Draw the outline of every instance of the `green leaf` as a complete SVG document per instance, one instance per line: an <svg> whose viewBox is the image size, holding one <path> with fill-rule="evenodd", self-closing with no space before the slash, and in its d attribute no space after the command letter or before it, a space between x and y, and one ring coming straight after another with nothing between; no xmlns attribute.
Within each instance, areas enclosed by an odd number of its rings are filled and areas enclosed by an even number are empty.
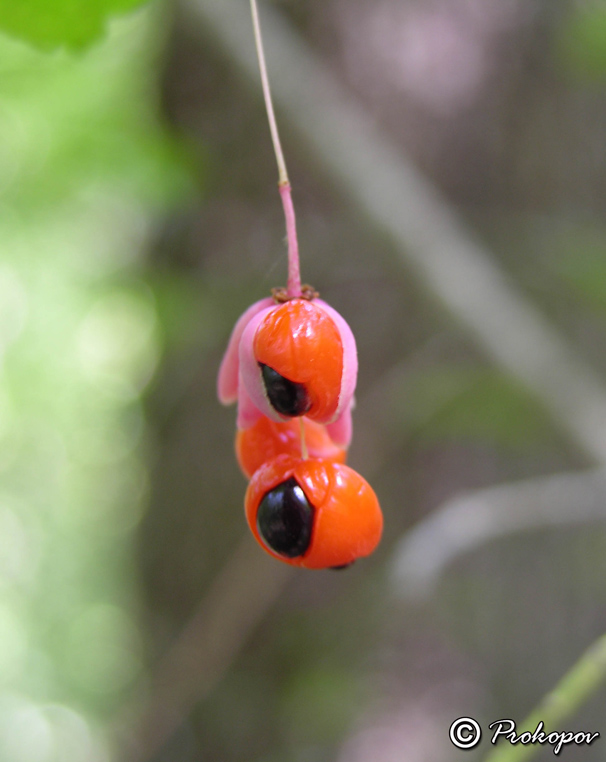
<svg viewBox="0 0 606 762"><path fill-rule="evenodd" d="M79 50L85 48L104 34L107 22L110 16L127 12L143 4L147 0L0 0L0 30L10 35L26 41L43 50L50 50L64 46L73 50Z"/></svg>

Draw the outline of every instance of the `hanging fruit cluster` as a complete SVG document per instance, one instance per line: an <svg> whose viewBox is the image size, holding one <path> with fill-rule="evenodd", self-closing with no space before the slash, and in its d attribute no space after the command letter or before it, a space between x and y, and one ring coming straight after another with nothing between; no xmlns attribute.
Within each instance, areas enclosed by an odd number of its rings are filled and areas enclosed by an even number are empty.
<svg viewBox="0 0 606 762"><path fill-rule="evenodd" d="M251 480L245 498L246 516L253 535L268 553L287 563L308 568L343 567L372 552L381 538L382 516L376 495L366 481L344 462L352 431L351 417L357 372L357 357L354 337L342 316L318 298L280 296L255 302L240 318L233 331L219 371L218 396L225 405L238 401L236 455L242 471Z"/></svg>
<svg viewBox="0 0 606 762"><path fill-rule="evenodd" d="M269 554L287 563L308 568L341 568L372 552L380 541L383 519L377 497L367 482L344 462L352 434L352 411L357 373L356 342L346 321L309 286L301 286L295 220L290 186L276 126L267 77L255 0L250 1L264 93L279 172L279 188L284 208L288 242L288 281L286 289L275 289L273 296L256 302L244 312L235 325L218 376L218 397L223 404L238 403L236 453L241 469L250 481L245 500L246 517L254 537Z"/></svg>

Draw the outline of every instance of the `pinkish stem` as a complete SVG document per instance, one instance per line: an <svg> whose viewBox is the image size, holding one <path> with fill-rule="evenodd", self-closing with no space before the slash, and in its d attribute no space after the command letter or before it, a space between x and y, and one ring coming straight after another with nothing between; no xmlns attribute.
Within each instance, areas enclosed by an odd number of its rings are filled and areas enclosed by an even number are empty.
<svg viewBox="0 0 606 762"><path fill-rule="evenodd" d="M295 214L291 194L291 184L287 181L279 183L279 189L283 205L285 215L288 247L288 268L287 295L292 298L301 296L301 283L298 244L296 230Z"/></svg>
<svg viewBox="0 0 606 762"><path fill-rule="evenodd" d="M279 189L285 214L288 246L288 269L287 294L289 298L301 297L301 288L299 258L294 209L292 202L290 185L274 113L265 61L261 32L256 0L250 0L251 10L262 85L272 140L277 161L279 178Z"/></svg>

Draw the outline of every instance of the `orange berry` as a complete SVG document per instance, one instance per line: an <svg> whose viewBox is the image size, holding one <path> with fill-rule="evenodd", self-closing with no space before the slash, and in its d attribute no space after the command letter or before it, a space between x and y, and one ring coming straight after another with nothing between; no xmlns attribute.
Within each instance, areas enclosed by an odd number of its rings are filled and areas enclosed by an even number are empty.
<svg viewBox="0 0 606 762"><path fill-rule="evenodd" d="M253 476L246 493L245 508L247 520L255 538L270 555L289 564L310 568L332 568L346 565L373 552L381 538L383 519L377 497L368 483L356 472L344 464L325 459L303 459L287 455L281 455L259 467Z"/></svg>
<svg viewBox="0 0 606 762"><path fill-rule="evenodd" d="M268 399L273 408L282 415L289 416L306 415L315 420L327 422L335 416L340 401L343 373L343 346L337 325L322 307L304 299L292 299L278 306L267 315L257 328L253 343L254 355L260 366Z"/></svg>
<svg viewBox="0 0 606 762"><path fill-rule="evenodd" d="M235 443L236 456L241 469L249 479L261 465L281 454L288 454L296 457L301 456L301 438L300 421L293 419L281 422L276 422L264 416L249 428L237 431ZM324 425L319 424L304 417L302 418L306 445L309 456L313 458L326 458L342 463L346 461L347 450L336 445L329 436Z"/></svg>

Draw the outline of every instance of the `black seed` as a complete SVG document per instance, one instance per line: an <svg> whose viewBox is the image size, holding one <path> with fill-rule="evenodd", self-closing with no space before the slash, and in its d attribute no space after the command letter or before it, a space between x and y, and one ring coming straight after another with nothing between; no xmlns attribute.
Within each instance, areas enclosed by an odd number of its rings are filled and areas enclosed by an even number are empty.
<svg viewBox="0 0 606 762"><path fill-rule="evenodd" d="M311 408L311 401L303 384L288 380L266 364L259 363L268 398L273 408L280 414L292 417L304 415Z"/></svg>
<svg viewBox="0 0 606 762"><path fill-rule="evenodd" d="M257 528L266 545L275 552L290 558L301 556L308 549L311 539L313 519L313 509L295 478L291 477L265 494L259 506L257 514Z"/></svg>

